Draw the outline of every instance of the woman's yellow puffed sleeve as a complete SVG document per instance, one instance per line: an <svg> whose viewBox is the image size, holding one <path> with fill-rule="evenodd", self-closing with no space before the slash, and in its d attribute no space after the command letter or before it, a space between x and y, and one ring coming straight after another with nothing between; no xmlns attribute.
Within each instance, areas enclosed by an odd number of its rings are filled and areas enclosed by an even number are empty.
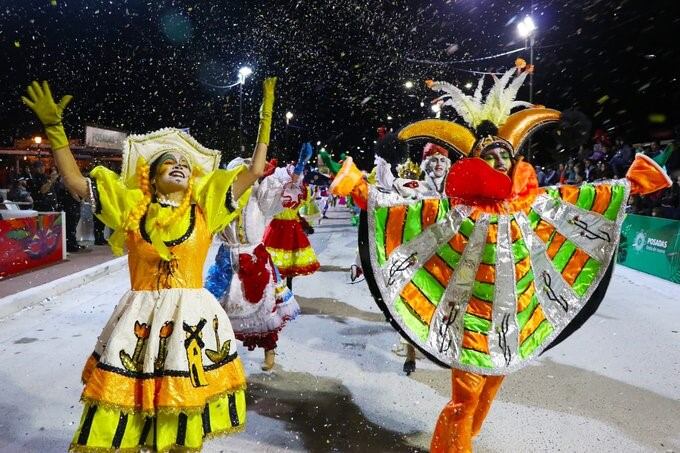
<svg viewBox="0 0 680 453"><path fill-rule="evenodd" d="M91 192L92 204L95 215L106 225L112 229L117 230L121 228L129 214L131 208L138 204L144 198L140 189L129 189L121 182L118 174L102 166L97 166L90 172Z"/></svg>
<svg viewBox="0 0 680 453"><path fill-rule="evenodd" d="M233 200L231 187L236 178L241 172L246 170L246 166L242 165L234 169L228 170L216 170L201 178L197 183L195 193L195 200L201 208L205 216L210 233L216 233L221 231L235 219L248 201L251 192L250 188L243 193L238 200Z"/></svg>

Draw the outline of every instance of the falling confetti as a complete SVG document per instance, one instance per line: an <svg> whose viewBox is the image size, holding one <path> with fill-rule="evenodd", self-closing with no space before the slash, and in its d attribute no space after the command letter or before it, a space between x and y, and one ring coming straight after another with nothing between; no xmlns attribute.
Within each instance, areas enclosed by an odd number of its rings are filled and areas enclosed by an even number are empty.
<svg viewBox="0 0 680 453"><path fill-rule="evenodd" d="M654 123L658 124L666 122L667 118L666 114L660 113L653 113L648 115L648 119L650 123Z"/></svg>
<svg viewBox="0 0 680 453"><path fill-rule="evenodd" d="M474 72L501 72L519 57L530 60L529 52L516 30L517 23L527 12L509 0L494 2L368 2L361 0L258 2L239 0L223 3L89 0L85 2L22 0L0 10L0 42L14 43L15 52L9 52L0 77L1 99L11 100L32 78L43 77L55 82L55 91L76 96L66 115L68 134L80 138L87 122L140 133L164 126L188 127L201 140L234 155L239 152L239 99L243 92L243 141L250 144L256 135L260 82L267 74L278 74L280 86L273 132L273 151L294 158L300 140L322 141L334 150L370 149L377 127L385 125L388 110L393 118L389 125L396 130L410 121L434 116L429 104L436 96L422 84L427 79L450 81L464 87ZM680 122L671 110L680 87L670 61L680 60L677 45L658 39L659 30L674 30L674 16L669 6L652 9L620 8L613 15L591 0L580 2L534 2L534 16L537 28L534 50L533 102L560 109L576 106L600 126L623 128L631 138L648 139L648 105L669 106L657 108L670 125ZM15 137L34 133L35 124L26 121L25 109L19 102L10 103L0 114L0 145L10 145ZM249 65L255 70L242 87L238 82L238 67ZM284 116L287 108L296 113L287 129ZM528 99L529 88L525 83L517 99ZM450 109L442 109L442 118L454 119ZM631 24L645 24L630 33ZM405 81L413 81L413 88L405 89Z"/></svg>

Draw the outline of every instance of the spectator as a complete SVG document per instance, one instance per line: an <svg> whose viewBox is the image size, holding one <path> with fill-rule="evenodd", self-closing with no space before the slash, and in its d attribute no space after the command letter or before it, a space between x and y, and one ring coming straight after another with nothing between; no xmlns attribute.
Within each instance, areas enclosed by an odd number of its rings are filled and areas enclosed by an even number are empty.
<svg viewBox="0 0 680 453"><path fill-rule="evenodd" d="M584 182L584 174L580 163L574 163L571 167L567 174L567 179L566 184L579 184Z"/></svg>
<svg viewBox="0 0 680 453"><path fill-rule="evenodd" d="M57 204L56 195L54 191L54 187L59 175L54 168L49 177L45 173L45 167L43 163L38 160L32 166L31 178L29 182L28 187L34 202L33 206L36 211L48 212L57 210Z"/></svg>
<svg viewBox="0 0 680 453"><path fill-rule="evenodd" d="M605 147L601 144L600 143L596 143L593 147L593 151L589 157L589 160L596 162L602 160L606 158L606 151Z"/></svg>
<svg viewBox="0 0 680 453"><path fill-rule="evenodd" d="M614 178L621 178L624 176L627 169L630 165L634 156L632 147L624 142L621 138L617 138L615 146L616 152L609 162L614 174Z"/></svg>
<svg viewBox="0 0 680 453"><path fill-rule="evenodd" d="M607 166L604 160L602 160L598 162L596 169L596 175L594 179L593 178L594 181L606 179L610 179L610 174L608 170Z"/></svg>
<svg viewBox="0 0 680 453"><path fill-rule="evenodd" d="M65 214L66 232L66 248L69 253L78 253L86 250L86 247L79 245L77 241L76 229L80 218L80 212L81 202L75 199L71 193L66 188L63 182L63 178L59 178L55 188L57 199Z"/></svg>
<svg viewBox="0 0 680 453"><path fill-rule="evenodd" d="M592 182L596 179L597 171L596 173L596 168L592 161L588 159L584 161L584 180L588 182Z"/></svg>
<svg viewBox="0 0 680 453"><path fill-rule="evenodd" d="M559 181L559 177L558 172L552 167L547 170L545 174L544 181L545 185L554 185L558 183Z"/></svg>
<svg viewBox="0 0 680 453"><path fill-rule="evenodd" d="M564 163L560 163L558 166L558 172L557 170L558 176L558 180L560 184L565 184L567 180L567 171L566 167Z"/></svg>
<svg viewBox="0 0 680 453"><path fill-rule="evenodd" d="M26 179L21 177L16 179L7 194L8 201L17 202L19 207L24 210L31 209L33 204L33 200L30 193L27 189Z"/></svg>
<svg viewBox="0 0 680 453"><path fill-rule="evenodd" d="M680 220L680 175L673 183L672 187L665 190L662 195L660 201L661 215L662 217L676 220Z"/></svg>
<svg viewBox="0 0 680 453"><path fill-rule="evenodd" d="M545 185L545 175L542 169L543 168L536 164L535 169L539 187Z"/></svg>
<svg viewBox="0 0 680 453"><path fill-rule="evenodd" d="M105 238L105 226L93 212L93 221L94 237L94 241L95 245L107 245L107 242ZM102 162L95 161L94 164L97 165L103 165ZM94 210L94 206L91 206L91 209ZM90 170L95 167L93 166ZM89 177L89 170L88 175Z"/></svg>
<svg viewBox="0 0 680 453"><path fill-rule="evenodd" d="M657 141L653 141L650 145L649 149L646 153L649 157L654 158L661 152L659 142Z"/></svg>

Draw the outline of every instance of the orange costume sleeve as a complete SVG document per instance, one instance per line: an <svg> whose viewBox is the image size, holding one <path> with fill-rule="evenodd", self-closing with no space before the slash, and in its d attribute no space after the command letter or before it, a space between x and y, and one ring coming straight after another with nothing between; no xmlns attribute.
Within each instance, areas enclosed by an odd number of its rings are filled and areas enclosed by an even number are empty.
<svg viewBox="0 0 680 453"><path fill-rule="evenodd" d="M671 186L672 181L661 167L652 158L638 152L625 177L630 181L632 194L646 195Z"/></svg>

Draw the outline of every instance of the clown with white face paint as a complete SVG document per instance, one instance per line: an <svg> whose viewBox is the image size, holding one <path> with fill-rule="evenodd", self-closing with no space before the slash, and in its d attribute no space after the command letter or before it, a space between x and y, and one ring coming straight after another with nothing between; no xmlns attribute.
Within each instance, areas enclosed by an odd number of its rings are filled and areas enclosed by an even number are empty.
<svg viewBox="0 0 680 453"><path fill-rule="evenodd" d="M444 193L444 185L451 163L447 149L434 143L427 143L423 150L422 160L420 166L420 172L423 176L423 180L406 177L399 177L393 181L393 189L403 196L416 199L418 198L434 196L442 196ZM414 165L407 161L404 167L399 167L400 173L411 172L409 167Z"/></svg>
<svg viewBox="0 0 680 453"><path fill-rule="evenodd" d="M245 373L236 348L236 340L228 316L213 295L203 288L203 267L214 234L222 231L237 218L250 196L250 188L264 172L271 128L276 78L264 80L259 133L250 164L219 170L220 152L205 147L181 130L169 128L143 135L131 135L124 141L122 170L120 175L104 167L95 167L87 179L81 174L69 146L61 116L72 97L66 96L56 103L46 82L30 84L23 102L34 111L46 129L55 162L69 191L92 204L96 216L114 232L108 240L115 254L122 254L127 248L131 287L123 296L100 335L82 373L84 411L69 449L76 452L200 451L206 438L233 433L244 429L246 420Z"/></svg>
<svg viewBox="0 0 680 453"><path fill-rule="evenodd" d="M434 190L442 196L444 193L444 183L449 170L451 166L451 161L449 158L449 152L443 147L429 142L423 149L423 159L421 165L425 177L425 181L429 188Z"/></svg>

